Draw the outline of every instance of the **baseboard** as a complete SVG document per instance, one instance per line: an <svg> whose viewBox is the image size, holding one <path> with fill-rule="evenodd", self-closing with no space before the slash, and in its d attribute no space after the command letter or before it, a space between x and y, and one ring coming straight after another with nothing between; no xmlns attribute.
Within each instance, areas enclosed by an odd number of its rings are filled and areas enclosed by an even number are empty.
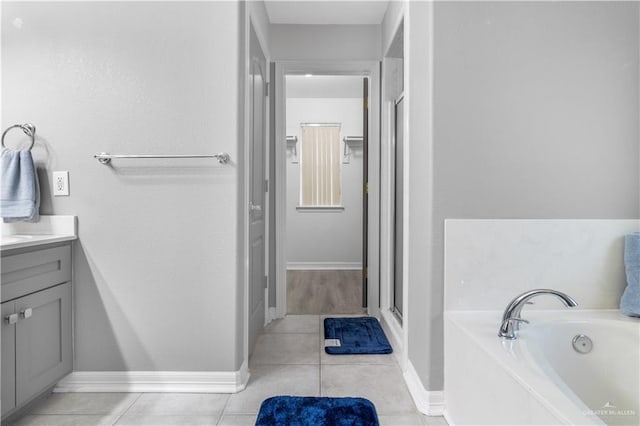
<svg viewBox="0 0 640 426"><path fill-rule="evenodd" d="M401 369L404 369L405 360L404 351L404 347L402 335L402 329L397 320L389 310L384 309L380 311L381 315L381 324L394 350L393 353Z"/></svg>
<svg viewBox="0 0 640 426"><path fill-rule="evenodd" d="M276 310L276 308L274 307L269 307L267 311L267 317L265 322L265 326L274 320L277 319Z"/></svg>
<svg viewBox="0 0 640 426"><path fill-rule="evenodd" d="M287 262L287 269L290 270L361 270L363 265L359 262Z"/></svg>
<svg viewBox="0 0 640 426"><path fill-rule="evenodd" d="M430 416L442 416L444 413L444 391L427 391L424 387L411 361L408 361L404 374L404 378L407 385L418 410L424 414Z"/></svg>
<svg viewBox="0 0 640 426"><path fill-rule="evenodd" d="M174 393L236 393L242 391L247 385L249 378L249 371L245 361L239 371L225 372L204 372L146 371L93 371L89 372L81 371L74 371L60 381L54 388L54 392L137 392Z"/></svg>

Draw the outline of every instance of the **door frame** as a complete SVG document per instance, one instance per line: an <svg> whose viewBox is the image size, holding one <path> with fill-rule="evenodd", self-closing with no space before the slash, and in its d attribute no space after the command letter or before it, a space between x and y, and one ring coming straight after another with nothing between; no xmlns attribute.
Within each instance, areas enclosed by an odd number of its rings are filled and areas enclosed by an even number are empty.
<svg viewBox="0 0 640 426"><path fill-rule="evenodd" d="M410 314L409 303L409 240L408 235L409 215L409 148L410 144L409 121L410 96L409 83L409 45L408 32L410 21L405 4L395 18L391 32L393 36L385 48L382 62L381 125L381 173L384 178L381 183L381 238L380 242L381 276L381 293L380 297L382 322L389 334L399 366L404 370L408 364L409 330ZM403 167L404 192L403 197L403 265L394 265L394 199L395 185L392 178L395 153L394 111L396 102L402 96L404 102L404 118L402 123L404 148ZM391 75L390 51L397 40L401 40L403 45L402 54L404 61L402 73L403 87L401 94L389 86ZM403 308L402 323L393 312L394 268L402 268Z"/></svg>
<svg viewBox="0 0 640 426"><path fill-rule="evenodd" d="M247 162L246 173L248 197L248 220L247 241L248 283L247 290L248 308L247 315L249 336L249 355L252 351L257 337L266 323L268 299L265 283L268 279L268 231L267 227L268 219L268 198L266 194L267 189L265 183L268 176L268 109L269 105L268 90L268 80L269 64L265 50L258 34L258 28L250 18L249 31L248 85L249 113L247 120L248 128L246 151ZM256 271L253 264L252 248L254 241L254 228L259 220L258 232L262 234L262 247L257 257L261 257L262 271ZM256 120L256 76L258 72L262 80L261 93L258 94L262 105L260 121L261 127L257 133L254 127ZM257 279L261 285L258 292L262 297L262 308L254 310L252 304L252 296ZM258 148L262 150L262 158L255 162L254 156ZM254 324L253 315L254 311L261 315L259 324ZM262 198L261 203L254 206L254 197L257 193ZM261 134L261 143L255 143L256 134ZM258 208L259 218L255 221L254 207ZM262 170L255 171L261 162ZM255 34L255 50L251 50L254 43ZM259 183L256 182L256 177L260 178ZM259 272L259 278L254 275Z"/></svg>
<svg viewBox="0 0 640 426"><path fill-rule="evenodd" d="M286 84L285 75L290 74L347 75L369 77L369 121L368 125L369 147L368 188L368 264L367 305L368 315L380 317L379 241L380 209L380 73L381 62L376 61L277 61L275 64L275 73L272 77L275 87L275 124L275 140L271 142L275 157L275 230L269 234L269 238L275 238L275 275L276 295L275 318L282 318L286 315L287 299L286 219Z"/></svg>
<svg viewBox="0 0 640 426"><path fill-rule="evenodd" d="M239 153L241 168L239 172L240 185L242 189L242 194L238 200L238 211L241 216L242 263L239 267L242 283L242 292L239 296L242 307L242 314L239 329L242 333L242 341L238 342L237 349L241 351L240 381L245 384L248 382L249 374L248 362L249 358L250 313L250 267L249 263L250 231L250 213L249 208L251 192L251 173L250 166L251 123L250 74L251 76L250 31L253 27L266 61L265 76L267 86L272 78L270 71L270 54L260 19L249 5L244 2L240 4L243 21L242 43L243 51L241 69L242 73L241 90L241 108L240 113L243 118L241 129L242 135ZM269 164L268 160L270 146L269 139L270 114L269 101L270 92L267 91L267 99L265 104L264 147L265 175L269 175ZM265 215L265 243L270 239L268 196L265 196L265 204L263 208ZM268 305L267 290L265 288L265 324L267 319ZM265 265L271 255L267 244L265 244Z"/></svg>

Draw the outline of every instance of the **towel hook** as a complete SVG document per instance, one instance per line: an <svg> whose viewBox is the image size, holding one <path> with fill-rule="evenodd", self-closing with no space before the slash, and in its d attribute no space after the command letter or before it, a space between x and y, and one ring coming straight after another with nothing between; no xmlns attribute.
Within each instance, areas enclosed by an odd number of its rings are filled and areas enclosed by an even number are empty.
<svg viewBox="0 0 640 426"><path fill-rule="evenodd" d="M31 144L28 149L28 151L32 149L35 143L35 138L36 128L34 124L28 123L23 124L16 124L9 127L3 132L1 142L2 147L5 148L5 141L4 143L5 136L10 130L17 127L21 128L26 135L31 137Z"/></svg>

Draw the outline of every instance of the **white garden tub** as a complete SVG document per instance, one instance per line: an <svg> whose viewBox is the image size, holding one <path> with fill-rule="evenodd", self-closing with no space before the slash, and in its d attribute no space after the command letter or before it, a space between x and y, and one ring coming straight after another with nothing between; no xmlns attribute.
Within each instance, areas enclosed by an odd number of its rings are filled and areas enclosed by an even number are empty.
<svg viewBox="0 0 640 426"><path fill-rule="evenodd" d="M516 340L508 341L497 336L502 312L446 312L445 317L445 414L450 424L457 425L501 424L516 425L568 424L579 425L640 425L640 320L626 317L615 311L564 310L560 311L525 311L522 316L532 323L523 325Z"/></svg>

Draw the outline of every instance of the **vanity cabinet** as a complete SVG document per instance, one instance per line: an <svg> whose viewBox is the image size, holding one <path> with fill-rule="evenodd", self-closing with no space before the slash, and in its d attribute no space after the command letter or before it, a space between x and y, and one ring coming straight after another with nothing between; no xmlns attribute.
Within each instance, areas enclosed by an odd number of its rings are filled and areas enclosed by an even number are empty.
<svg viewBox="0 0 640 426"><path fill-rule="evenodd" d="M71 315L71 245L69 243L53 247L24 250L17 252L2 253L2 337L1 380L2 417L9 415L52 386L72 370Z"/></svg>

